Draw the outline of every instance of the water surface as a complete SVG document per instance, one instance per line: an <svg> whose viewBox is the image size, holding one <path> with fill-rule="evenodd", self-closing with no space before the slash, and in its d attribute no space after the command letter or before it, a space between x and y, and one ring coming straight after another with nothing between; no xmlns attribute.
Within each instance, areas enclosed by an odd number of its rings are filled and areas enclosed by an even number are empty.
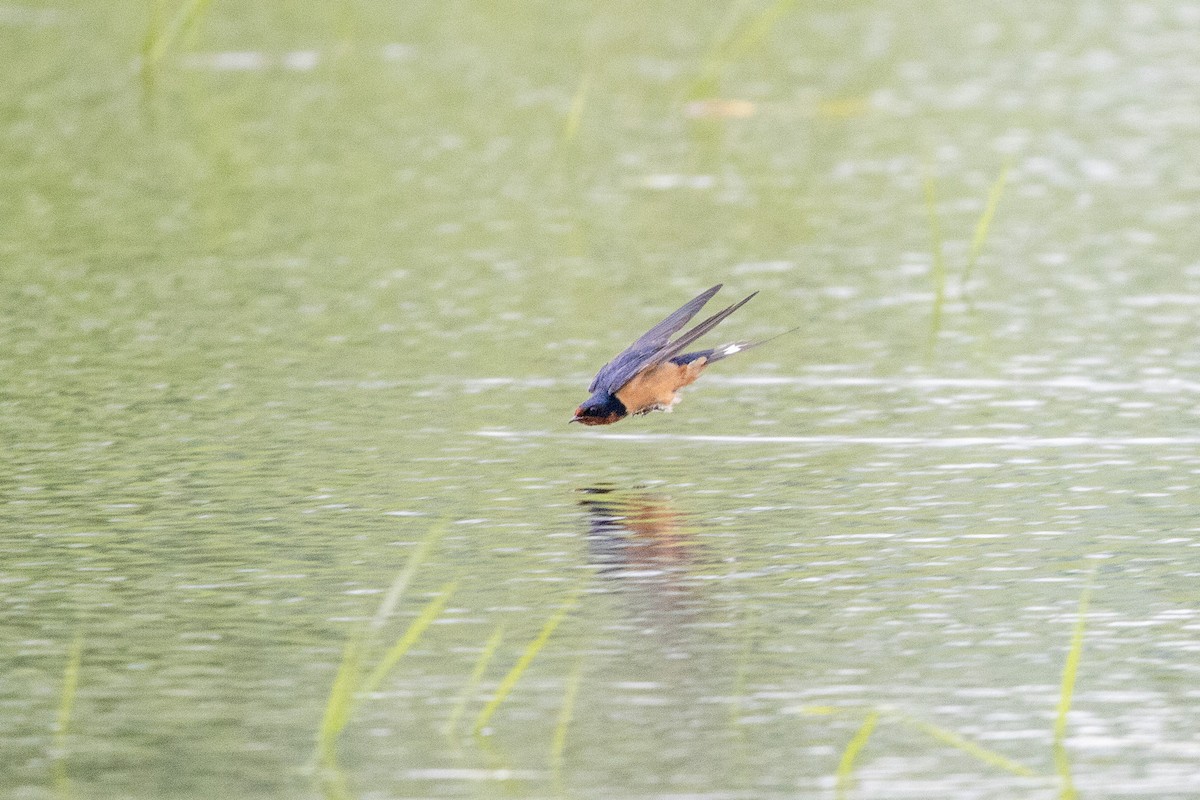
<svg viewBox="0 0 1200 800"><path fill-rule="evenodd" d="M1189 4L845 4L406 6L361 1L318 7L111 3L0 6L0 36L8 64L0 154L0 375L0 620L2 792L15 797L563 797L831 798L1192 797L1200 780L1197 608L1200 347L1194 143L1200 130L1198 16ZM730 298L762 293L721 328L732 339L798 332L713 368L674 411L589 431L565 424L596 368L673 308L718 281ZM333 686L351 641L367 674L433 602L432 622L374 689L360 695L322 764L314 752ZM389 590L417 552L427 552L391 614Z"/></svg>

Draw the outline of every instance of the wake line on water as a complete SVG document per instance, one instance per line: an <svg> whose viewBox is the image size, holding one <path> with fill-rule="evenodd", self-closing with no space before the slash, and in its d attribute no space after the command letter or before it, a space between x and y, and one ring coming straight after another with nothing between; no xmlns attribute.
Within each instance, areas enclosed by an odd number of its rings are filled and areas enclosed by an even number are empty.
<svg viewBox="0 0 1200 800"><path fill-rule="evenodd" d="M1163 395L1168 394L1200 394L1200 382L1173 378L1151 379L1136 381L1109 381L1073 376L1031 379L907 377L866 377L823 375L786 376L776 375L723 375L706 373L704 380L706 384L738 387L777 386L811 389L849 388L928 391L947 390L972 390L1037 391L1070 390L1092 393ZM557 387L586 385L587 378L509 377L470 377L438 376L435 383L446 386L457 385L470 394L502 388L531 389L552 389ZM319 380L307 385L323 388L390 390L427 385L433 380L429 376L421 378L365 381Z"/></svg>
<svg viewBox="0 0 1200 800"><path fill-rule="evenodd" d="M822 435L804 436L759 436L702 434L606 433L564 434L536 431L481 430L476 432L478 436L510 440L540 438L564 439L569 437L590 440L604 440L646 442L682 441L727 444L798 444L802 445L949 448L981 447L1020 448L1123 447L1184 446L1200 446L1200 437L1115 437L1093 436L1032 437L1014 436L907 437Z"/></svg>
<svg viewBox="0 0 1200 800"><path fill-rule="evenodd" d="M713 375L708 377L708 382L747 386L857 387L903 388L921 390L954 389L1010 389L1050 390L1061 389L1101 393L1132 392L1150 394L1179 393L1200 393L1200 383L1183 379L1169 378L1134 381L1109 381L1073 376L1035 379L971 378L941 378L935 377L883 378L840 376L732 376Z"/></svg>
<svg viewBox="0 0 1200 800"><path fill-rule="evenodd" d="M1165 378L1130 381L1115 381L1095 379L1084 376L1064 376L1040 378L871 377L822 374L800 375L727 375L705 373L705 383L712 385L743 386L788 386L804 388L859 388L902 389L922 391L953 390L975 390L1036 391L1071 390L1090 393L1176 394L1200 394L1200 382L1179 378ZM462 381L465 386L479 390L509 386L547 388L562 385L573 385L581 382L573 379L535 378L468 378Z"/></svg>

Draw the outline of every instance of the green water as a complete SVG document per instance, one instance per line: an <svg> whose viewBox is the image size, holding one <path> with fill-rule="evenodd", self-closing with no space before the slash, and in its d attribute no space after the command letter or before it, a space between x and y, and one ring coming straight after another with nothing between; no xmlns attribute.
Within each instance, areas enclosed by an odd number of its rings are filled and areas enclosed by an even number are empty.
<svg viewBox="0 0 1200 800"><path fill-rule="evenodd" d="M1198 559L1200 274L1195 142L1200 131L1200 13L1185 3L263 3L0 3L0 267L0 794L17 798L304 797L854 798L1193 797L1200 780ZM727 301L762 292L720 329L730 340L798 332L714 367L675 410L596 430L565 424L596 368L669 311L717 281ZM323 766L313 752L347 642L358 641L366 672L449 583L447 604L374 691L358 697ZM391 616L377 610L429 531L442 529ZM1081 601L1091 586L1072 695L1061 688ZM969 282L962 279L989 194L1006 177ZM569 612L538 648L528 648L566 603ZM478 715L500 694L504 699L476 735Z"/></svg>

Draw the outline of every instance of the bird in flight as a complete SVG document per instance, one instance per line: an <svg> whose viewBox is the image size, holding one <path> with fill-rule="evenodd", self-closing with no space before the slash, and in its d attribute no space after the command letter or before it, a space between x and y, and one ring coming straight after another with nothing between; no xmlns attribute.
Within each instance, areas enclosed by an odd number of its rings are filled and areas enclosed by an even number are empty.
<svg viewBox="0 0 1200 800"><path fill-rule="evenodd" d="M589 425L608 425L631 415L638 416L657 410L670 411L679 400L678 390L695 381L709 364L769 341L737 342L707 349L688 352L682 352L755 296L756 292L706 319L673 341L671 337L688 323L723 286L718 284L697 296L661 321L600 369L588 389L593 394L577 408L571 421Z"/></svg>

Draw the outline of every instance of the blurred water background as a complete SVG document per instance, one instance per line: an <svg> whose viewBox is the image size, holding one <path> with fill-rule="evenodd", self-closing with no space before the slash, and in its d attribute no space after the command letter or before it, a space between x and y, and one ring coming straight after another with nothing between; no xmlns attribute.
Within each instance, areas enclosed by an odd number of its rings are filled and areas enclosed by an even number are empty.
<svg viewBox="0 0 1200 800"><path fill-rule="evenodd" d="M357 797L828 798L1195 797L1200 781L1199 594L1200 225L1200 6L1181 2L395 3L391 1L0 3L0 266L0 793L13 798ZM727 339L798 332L713 368L674 411L588 431L565 425L595 369L666 313L718 281L724 299L762 293L721 327Z"/></svg>

